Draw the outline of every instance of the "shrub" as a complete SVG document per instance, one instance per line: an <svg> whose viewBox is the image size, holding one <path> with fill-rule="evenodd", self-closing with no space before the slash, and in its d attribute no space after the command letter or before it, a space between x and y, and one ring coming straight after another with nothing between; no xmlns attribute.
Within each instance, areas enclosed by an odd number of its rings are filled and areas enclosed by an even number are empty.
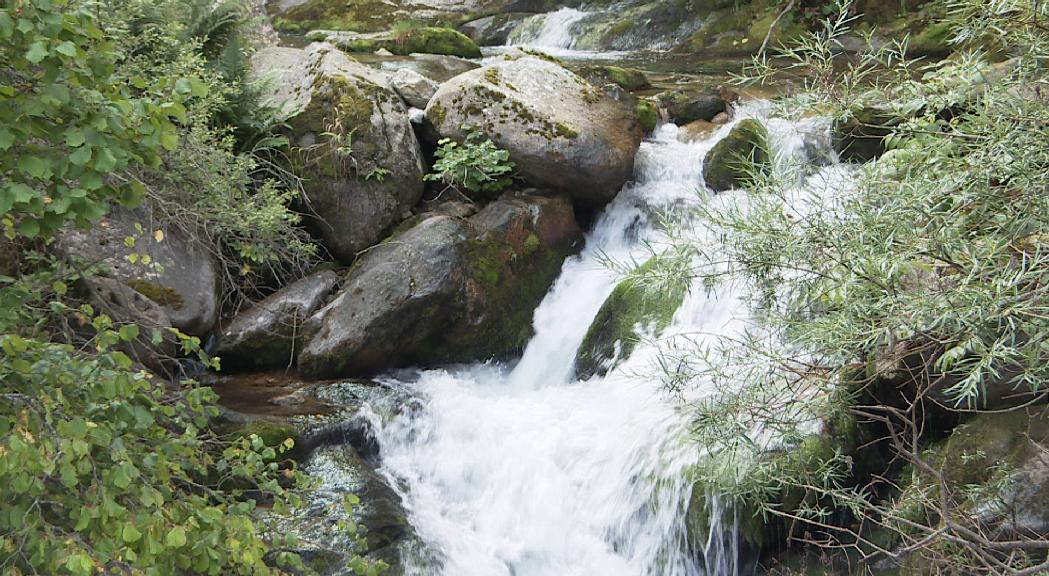
<svg viewBox="0 0 1049 576"><path fill-rule="evenodd" d="M462 144L446 138L439 141L433 171L425 176L425 180L441 182L467 196L476 199L484 199L494 197L513 183L512 175L515 165L509 158L509 152L499 148L492 142L479 133L471 132Z"/></svg>

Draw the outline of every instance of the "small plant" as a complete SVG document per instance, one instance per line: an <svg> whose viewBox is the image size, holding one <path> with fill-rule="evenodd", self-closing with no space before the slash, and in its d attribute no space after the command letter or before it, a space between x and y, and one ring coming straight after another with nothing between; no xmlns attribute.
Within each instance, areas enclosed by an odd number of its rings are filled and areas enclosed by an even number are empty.
<svg viewBox="0 0 1049 576"><path fill-rule="evenodd" d="M491 198L512 184L515 164L509 160L509 152L496 146L493 142L477 132L470 132L462 144L447 138L440 139L432 172L424 177L428 181L443 182L447 188L453 189L473 199Z"/></svg>

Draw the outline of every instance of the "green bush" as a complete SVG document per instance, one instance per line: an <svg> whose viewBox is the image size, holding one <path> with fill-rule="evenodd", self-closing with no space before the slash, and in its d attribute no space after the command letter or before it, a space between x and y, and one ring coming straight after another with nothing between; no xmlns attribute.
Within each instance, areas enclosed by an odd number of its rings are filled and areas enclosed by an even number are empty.
<svg viewBox="0 0 1049 576"><path fill-rule="evenodd" d="M494 197L513 183L514 163L509 160L509 152L499 148L480 133L471 132L462 144L446 138L440 140L432 173L425 175L425 180L440 182L472 198L483 199Z"/></svg>

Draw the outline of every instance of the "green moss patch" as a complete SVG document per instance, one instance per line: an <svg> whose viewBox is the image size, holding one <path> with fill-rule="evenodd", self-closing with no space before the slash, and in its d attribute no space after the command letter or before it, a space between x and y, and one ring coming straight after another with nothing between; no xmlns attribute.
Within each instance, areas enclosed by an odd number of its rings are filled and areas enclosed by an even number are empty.
<svg viewBox="0 0 1049 576"><path fill-rule="evenodd" d="M359 36L331 34L324 37L346 52L365 52L370 53L382 49L398 55L406 55L414 53L421 53L456 56L466 58L481 58L481 50L473 40L459 32L448 28L423 26L406 26L387 33L364 35Z"/></svg>
<svg viewBox="0 0 1049 576"><path fill-rule="evenodd" d="M707 186L717 193L743 185L749 180L755 170L763 170L768 166L767 139L767 130L758 120L746 119L739 122L728 135L716 144L708 153L704 161L703 172Z"/></svg>
<svg viewBox="0 0 1049 576"><path fill-rule="evenodd" d="M627 357L638 341L635 329L638 325L654 327L658 332L667 326L683 300L688 287L681 283L662 290L629 278L619 283L602 306L587 332L576 358L576 375L584 379L607 371L609 363L617 357L617 342L619 359ZM637 271L643 274L645 270L654 268L656 261L652 258Z"/></svg>
<svg viewBox="0 0 1049 576"><path fill-rule="evenodd" d="M128 286L137 292L145 296L156 303L174 310L180 310L184 307L185 303L181 295L173 289L144 279L132 279L127 282Z"/></svg>

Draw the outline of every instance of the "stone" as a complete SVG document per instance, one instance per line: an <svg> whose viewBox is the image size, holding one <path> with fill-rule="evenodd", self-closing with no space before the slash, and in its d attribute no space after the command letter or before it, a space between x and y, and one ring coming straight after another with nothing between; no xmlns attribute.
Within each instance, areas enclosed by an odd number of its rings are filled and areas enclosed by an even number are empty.
<svg viewBox="0 0 1049 576"><path fill-rule="evenodd" d="M610 201L633 173L634 156L642 138L642 129L633 110L611 99L600 90L557 63L531 56L506 56L479 69L462 74L442 85L427 106L426 115L442 136L462 141L471 130L480 132L509 153L520 177L529 185L567 195L583 206L598 207Z"/></svg>
<svg viewBox="0 0 1049 576"><path fill-rule="evenodd" d="M604 375L617 363L629 356L639 339L638 330L657 332L667 327L683 300L688 287L683 283L676 283L662 287L642 284L630 277L619 283L604 303L592 322L578 350L575 362L576 376L581 379L588 379L596 375ZM656 265L656 260L649 260L638 270L651 269Z"/></svg>
<svg viewBox="0 0 1049 576"><path fill-rule="evenodd" d="M481 58L480 48L468 37L453 29L440 27L419 26L400 29L366 33L335 30L313 30L309 35L311 40L328 42L340 49L349 52L374 53L379 50L383 50L392 55L406 55L414 53L421 53L456 56L466 58Z"/></svg>
<svg viewBox="0 0 1049 576"><path fill-rule="evenodd" d="M470 38L480 46L502 46L507 44L512 31L525 20L534 15L530 13L503 13L482 17L465 23L459 26L458 30Z"/></svg>
<svg viewBox="0 0 1049 576"><path fill-rule="evenodd" d="M548 197L508 193L470 217L457 217L458 210L423 215L418 223L371 250L351 269L338 296L309 320L309 338L299 357L299 370L312 377L369 375L393 368L483 360L520 350L531 335L531 314L559 272L564 258L576 249L580 234L570 202L565 197Z"/></svg>
<svg viewBox="0 0 1049 576"><path fill-rule="evenodd" d="M384 74L357 62L328 44L318 43L305 49L271 48L259 51L252 58L253 77L271 79L263 101L289 113L290 138L299 152L292 154L292 171L302 178L306 202L302 210L312 217L309 221L330 253L344 262L352 262L360 251L373 245L409 214L423 193L423 160L405 104L389 84Z"/></svg>
<svg viewBox="0 0 1049 576"><path fill-rule="evenodd" d="M438 84L410 68L401 68L391 75L390 82L394 89L408 105L415 108L424 109L438 88Z"/></svg>
<svg viewBox="0 0 1049 576"><path fill-rule="evenodd" d="M477 62L453 56L413 53L406 59L383 62L380 66L383 71L394 71L404 68L410 69L439 84L443 83L458 75L481 67Z"/></svg>
<svg viewBox="0 0 1049 576"><path fill-rule="evenodd" d="M767 141L767 131L759 121L752 119L744 119L735 125L730 132L709 151L704 159L703 174L706 185L715 192L722 192L746 183L751 169L762 169L768 164Z"/></svg>
<svg viewBox="0 0 1049 576"><path fill-rule="evenodd" d="M68 227L57 234L55 245L58 253L69 261L99 266L99 275L116 280L154 302L173 327L193 336L206 336L215 324L219 311L220 278L218 264L208 251L188 235L172 227L153 228L154 217L145 209L130 211L115 208L88 231ZM139 306L124 296L118 296L130 305ZM106 290L117 289L110 285Z"/></svg>
<svg viewBox="0 0 1049 576"><path fill-rule="evenodd" d="M719 114L726 112L728 108L728 104L725 98L715 90L677 90L679 91L665 92L658 96L659 103L666 111L668 119L678 125L683 125L698 120L712 121Z"/></svg>
<svg viewBox="0 0 1049 576"><path fill-rule="evenodd" d="M338 282L338 277L334 271L326 270L312 274L281 289L236 316L222 331L216 354L222 358L224 365L249 367L259 369L292 365L294 356L303 341L302 326L313 313L321 307Z"/></svg>

